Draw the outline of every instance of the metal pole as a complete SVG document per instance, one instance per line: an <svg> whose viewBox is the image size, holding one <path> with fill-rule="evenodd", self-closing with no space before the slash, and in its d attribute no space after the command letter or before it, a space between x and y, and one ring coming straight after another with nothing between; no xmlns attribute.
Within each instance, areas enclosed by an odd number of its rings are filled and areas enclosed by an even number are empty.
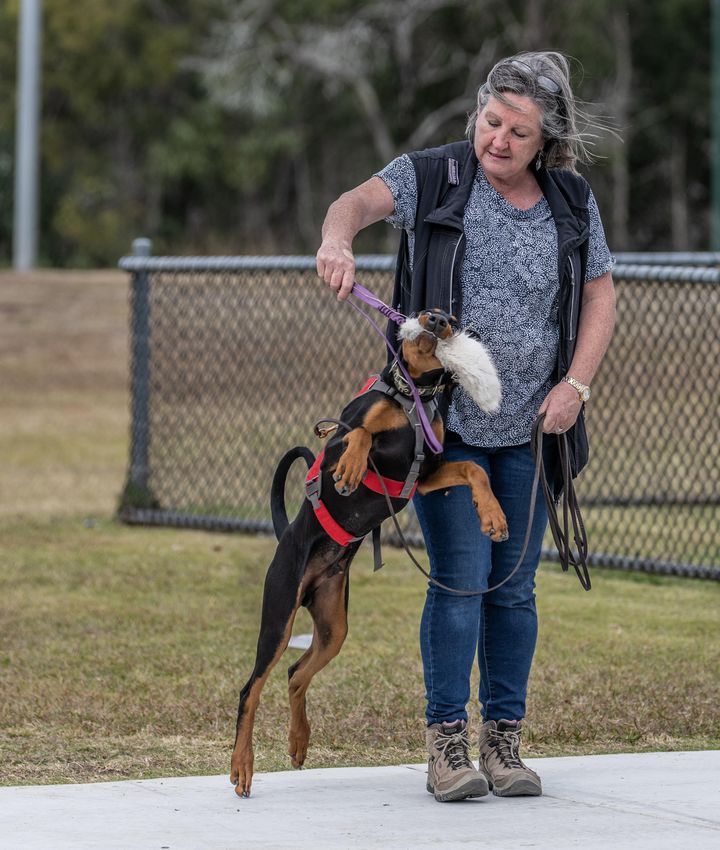
<svg viewBox="0 0 720 850"><path fill-rule="evenodd" d="M132 337L132 353L131 400L132 410L130 479L134 494L134 505L147 507L149 472L149 445L150 431L149 427L150 401L150 305L149 276L146 270L138 270L133 276ZM132 243L133 256L148 258L152 252L152 241L146 238L137 238Z"/></svg>
<svg viewBox="0 0 720 850"><path fill-rule="evenodd" d="M41 0L21 0L18 39L15 168L14 226L13 235L13 262L15 270L26 271L36 266L37 253L38 163L39 142L41 31Z"/></svg>
<svg viewBox="0 0 720 850"><path fill-rule="evenodd" d="M712 102L711 106L712 122L711 168L712 186L711 211L711 251L720 251L720 0L711 0L712 60Z"/></svg>

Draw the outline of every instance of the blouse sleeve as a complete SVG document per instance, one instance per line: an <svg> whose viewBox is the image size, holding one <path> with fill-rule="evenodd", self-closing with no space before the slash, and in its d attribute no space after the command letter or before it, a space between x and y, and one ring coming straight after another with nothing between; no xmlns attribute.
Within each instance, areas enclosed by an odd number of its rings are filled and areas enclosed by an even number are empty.
<svg viewBox="0 0 720 850"><path fill-rule="evenodd" d="M417 204L417 185L414 166L408 155L404 154L394 160L374 175L383 180L390 190L393 196L395 204L394 213L385 220L396 228L410 230L414 229Z"/></svg>
<svg viewBox="0 0 720 850"><path fill-rule="evenodd" d="M585 280L589 281L601 276L614 268L615 260L608 247L597 203L591 190L588 199L589 225L590 233L589 237L588 258Z"/></svg>

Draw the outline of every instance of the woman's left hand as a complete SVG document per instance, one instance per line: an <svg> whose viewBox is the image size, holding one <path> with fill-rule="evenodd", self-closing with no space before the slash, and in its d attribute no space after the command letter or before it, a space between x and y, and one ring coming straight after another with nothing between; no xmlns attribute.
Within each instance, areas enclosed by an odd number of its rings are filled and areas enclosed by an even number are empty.
<svg viewBox="0 0 720 850"><path fill-rule="evenodd" d="M539 409L538 414L546 413L543 428L544 433L561 433L567 431L575 422L580 411L582 404L578 393L573 386L566 382L561 382L551 389Z"/></svg>

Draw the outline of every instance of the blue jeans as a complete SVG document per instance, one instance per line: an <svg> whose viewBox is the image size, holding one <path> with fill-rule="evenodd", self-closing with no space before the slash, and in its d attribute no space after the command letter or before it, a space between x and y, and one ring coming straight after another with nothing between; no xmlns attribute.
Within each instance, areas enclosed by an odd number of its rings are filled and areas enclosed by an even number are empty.
<svg viewBox="0 0 720 850"><path fill-rule="evenodd" d="M455 596L429 583L420 629L420 639L426 691L428 724L467 719L466 707L470 696L470 677L476 650L480 672L479 698L484 720L515 720L524 718L527 685L537 637L537 619L534 588L547 516L543 495L539 489L529 544L523 562L513 578L497 590L477 597ZM534 465L530 444L488 450L466 445L451 433L445 443L445 458L450 461L469 460L481 466L489 476L491 487L508 519L509 540L497 544L482 534L468 486L458 486L415 497L414 504L426 543L432 577L455 589L476 590L493 586L510 573L519 556L526 531ZM551 469L546 459L546 470L550 479Z"/></svg>

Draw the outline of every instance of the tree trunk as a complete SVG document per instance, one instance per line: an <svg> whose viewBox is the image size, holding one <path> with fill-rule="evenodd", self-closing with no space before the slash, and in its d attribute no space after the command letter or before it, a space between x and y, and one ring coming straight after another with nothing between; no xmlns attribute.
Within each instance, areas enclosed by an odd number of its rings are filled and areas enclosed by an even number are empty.
<svg viewBox="0 0 720 850"><path fill-rule="evenodd" d="M520 42L523 50L535 51L544 49L549 41L546 24L548 16L545 6L545 0L527 0L526 7L526 14Z"/></svg>
<svg viewBox="0 0 720 850"><path fill-rule="evenodd" d="M687 150L685 137L675 131L672 136L670 162L671 220L671 229L672 251L687 251L691 249L689 234L689 219L687 189Z"/></svg>

